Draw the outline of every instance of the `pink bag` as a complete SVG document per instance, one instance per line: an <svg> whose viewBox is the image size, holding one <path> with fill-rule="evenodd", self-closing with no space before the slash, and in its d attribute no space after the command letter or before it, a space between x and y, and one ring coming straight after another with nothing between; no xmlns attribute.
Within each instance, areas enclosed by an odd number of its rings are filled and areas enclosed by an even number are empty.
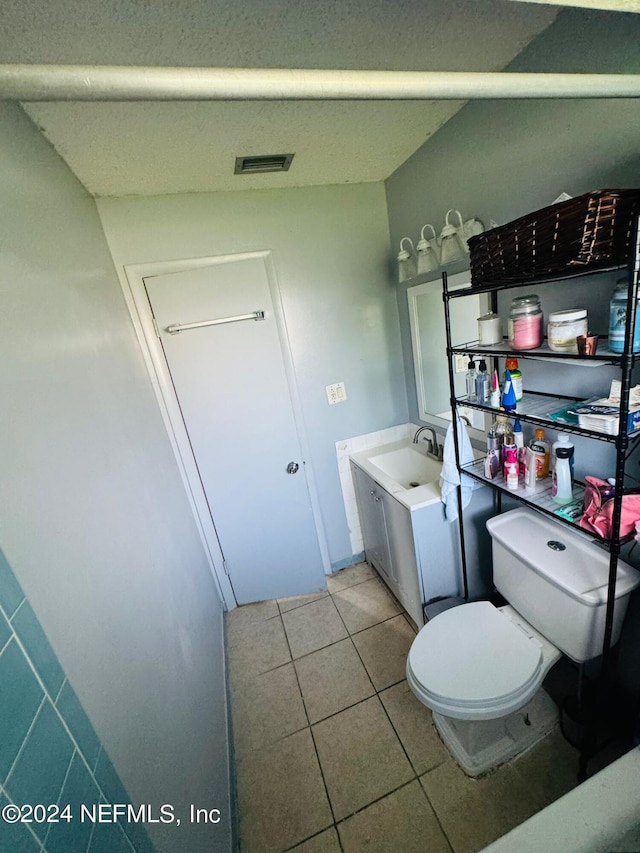
<svg viewBox="0 0 640 853"><path fill-rule="evenodd" d="M611 484L594 476L585 476L584 513L579 522L580 527L605 539L611 539L613 507L613 498L603 498L603 492L611 491ZM619 537L624 539L634 532L636 521L640 520L640 493L624 493L622 503Z"/></svg>

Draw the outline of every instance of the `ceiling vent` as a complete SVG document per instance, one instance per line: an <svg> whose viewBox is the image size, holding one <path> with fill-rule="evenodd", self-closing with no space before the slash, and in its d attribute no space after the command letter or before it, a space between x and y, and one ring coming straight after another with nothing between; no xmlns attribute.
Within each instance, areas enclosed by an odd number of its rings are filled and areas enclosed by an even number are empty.
<svg viewBox="0 0 640 853"><path fill-rule="evenodd" d="M236 157L235 164L235 174L250 174L288 171L294 154L263 155Z"/></svg>

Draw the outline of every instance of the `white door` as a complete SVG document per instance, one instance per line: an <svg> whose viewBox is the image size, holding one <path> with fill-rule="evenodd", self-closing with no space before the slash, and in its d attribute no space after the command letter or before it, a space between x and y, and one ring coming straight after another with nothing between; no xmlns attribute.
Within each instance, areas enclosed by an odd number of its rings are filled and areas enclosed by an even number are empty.
<svg viewBox="0 0 640 853"><path fill-rule="evenodd" d="M145 277L144 282L175 391L237 603L306 593L325 588L324 571L295 421L265 263L262 257L241 258L186 271ZM246 315L264 311L264 319L252 319L201 326L170 334L167 327Z"/></svg>

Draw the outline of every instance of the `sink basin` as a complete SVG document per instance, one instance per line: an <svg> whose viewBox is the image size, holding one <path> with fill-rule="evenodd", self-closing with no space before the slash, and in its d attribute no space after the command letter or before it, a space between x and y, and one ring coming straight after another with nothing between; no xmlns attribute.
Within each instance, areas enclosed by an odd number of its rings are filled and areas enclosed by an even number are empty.
<svg viewBox="0 0 640 853"><path fill-rule="evenodd" d="M369 461L406 490L438 480L442 466L440 462L427 457L418 450L410 446L405 446L400 448L369 457Z"/></svg>

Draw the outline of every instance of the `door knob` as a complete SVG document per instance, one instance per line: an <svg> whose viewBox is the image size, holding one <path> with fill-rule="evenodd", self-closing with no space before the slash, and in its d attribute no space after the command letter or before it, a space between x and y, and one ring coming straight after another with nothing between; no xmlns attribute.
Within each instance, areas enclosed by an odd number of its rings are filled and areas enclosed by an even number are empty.
<svg viewBox="0 0 640 853"><path fill-rule="evenodd" d="M296 474L299 469L299 465L297 462L291 461L287 466L286 470L288 474Z"/></svg>

